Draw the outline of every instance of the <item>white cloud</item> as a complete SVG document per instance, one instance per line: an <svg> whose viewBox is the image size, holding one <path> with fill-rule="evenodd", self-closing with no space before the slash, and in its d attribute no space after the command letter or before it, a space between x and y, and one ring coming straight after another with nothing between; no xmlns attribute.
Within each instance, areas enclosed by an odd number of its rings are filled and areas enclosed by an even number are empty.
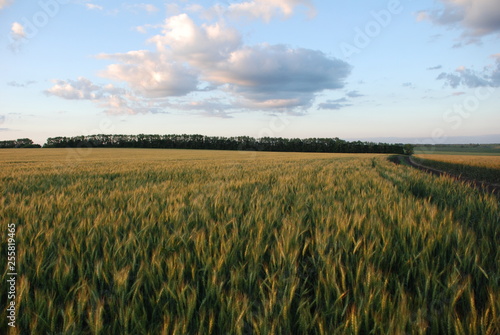
<svg viewBox="0 0 500 335"><path fill-rule="evenodd" d="M14 40L19 40L25 38L26 38L26 34L24 28L20 23L16 22L14 22L11 27L11 35Z"/></svg>
<svg viewBox="0 0 500 335"><path fill-rule="evenodd" d="M53 87L46 91L47 94L61 97L65 99L72 100L96 100L102 97L104 93L101 87L94 84L89 80L85 78L81 77L76 81L70 80L67 81L59 80L54 81L55 85Z"/></svg>
<svg viewBox="0 0 500 335"><path fill-rule="evenodd" d="M223 20L210 24L197 24L185 13L168 18L164 23L162 33L149 39L150 43L155 43L157 51L140 50L114 54L100 54L96 58L114 61L99 75L112 80L127 84L134 96L141 101L160 99L164 102L196 92L202 96L204 92L217 90L224 95L224 102L196 98L200 103L192 104L168 105L183 110L190 109L196 111L204 109L203 114L212 116L225 117L231 112L244 109L277 110L295 113L312 105L317 94L323 91L342 88L351 70L351 66L343 61L329 57L319 51L282 45L263 44L251 46L244 46L240 33L236 29L226 26ZM78 81L60 81L46 93L70 99L100 100L106 96L105 104L111 105L109 94L100 87L80 78ZM124 95L119 93L113 102L115 110L126 110L122 105L130 105L132 99L120 100ZM273 4L303 3L301 1L274 1ZM227 101L231 101L233 108L228 107Z"/></svg>
<svg viewBox="0 0 500 335"><path fill-rule="evenodd" d="M238 31L234 29L226 27L223 23L216 23L212 25L206 25L198 26L194 22L186 13L166 19L162 35L156 36L149 40L155 43L159 51L171 50L177 59L184 61L188 61L191 65L198 66L209 66L215 62L221 61L225 59L242 44L241 37Z"/></svg>
<svg viewBox="0 0 500 335"><path fill-rule="evenodd" d="M86 3L85 6L86 4L87 9L94 10L103 10L104 8L102 6L90 3Z"/></svg>
<svg viewBox="0 0 500 335"><path fill-rule="evenodd" d="M249 108L268 109L277 109L303 107L309 106L316 93L326 89L335 89L343 87L343 81L350 72L350 66L342 61L328 58L322 52L305 49L295 49L282 45L273 45L265 44L254 46L243 46L242 39L238 31L219 22L212 25L197 25L186 13L167 19L162 34L154 37L149 41L156 43L158 50L163 53L171 52L174 59L180 62L186 62L198 71L201 79L214 85L223 86L228 93L238 96L241 104Z"/></svg>
<svg viewBox="0 0 500 335"><path fill-rule="evenodd" d="M13 3L13 0L0 0L0 10L8 6Z"/></svg>
<svg viewBox="0 0 500 335"><path fill-rule="evenodd" d="M498 0L438 0L445 6L441 10L423 11L418 13L417 20L429 20L436 24L457 27L464 29L463 37L468 39L468 42L478 42L481 37L494 33L500 33L500 8Z"/></svg>
<svg viewBox="0 0 500 335"><path fill-rule="evenodd" d="M314 6L310 0L255 0L244 2L231 4L228 9L228 15L238 17L247 17L255 19L262 19L269 22L273 17L280 16L286 18L290 17L293 13L296 7L301 6L306 6L309 10L309 16L311 17L315 15L315 10Z"/></svg>
<svg viewBox="0 0 500 335"><path fill-rule="evenodd" d="M101 73L102 76L114 80L126 82L133 90L146 97L151 98L182 96L197 90L198 82L198 75L197 71L182 64L171 60L170 53L158 53L142 50L140 51L134 51L122 54L101 54L96 58L117 60L121 63L109 65L107 69Z"/></svg>
<svg viewBox="0 0 500 335"><path fill-rule="evenodd" d="M157 29L162 27L162 25L148 24L144 24L146 25L138 26L134 27L133 29L138 32L144 34L145 34L151 29Z"/></svg>
<svg viewBox="0 0 500 335"><path fill-rule="evenodd" d="M133 28L136 31L143 34L147 33L148 29L151 26L147 25L143 25L141 26L137 26Z"/></svg>
<svg viewBox="0 0 500 335"><path fill-rule="evenodd" d="M54 86L44 92L49 96L55 96L69 100L85 100L94 102L108 114L128 114L151 113L158 113L163 111L162 102L141 98L129 91L110 84L106 85L98 85L85 78L81 77L76 80L54 80Z"/></svg>

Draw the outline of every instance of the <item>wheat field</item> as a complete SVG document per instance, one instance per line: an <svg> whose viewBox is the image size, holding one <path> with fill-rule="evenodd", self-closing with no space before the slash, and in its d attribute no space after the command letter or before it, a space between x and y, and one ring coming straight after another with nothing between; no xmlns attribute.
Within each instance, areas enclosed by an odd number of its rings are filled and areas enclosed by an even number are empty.
<svg viewBox="0 0 500 335"><path fill-rule="evenodd" d="M417 154L414 159L418 162L427 166L439 169L457 175L461 175L466 178L500 184L500 156L465 155L435 154Z"/></svg>
<svg viewBox="0 0 500 335"><path fill-rule="evenodd" d="M458 164L468 165L478 167L492 168L500 170L500 156L496 156L466 155L453 155L445 154L447 155L439 154L420 154L416 156L423 159L434 160L444 162Z"/></svg>
<svg viewBox="0 0 500 335"><path fill-rule="evenodd" d="M386 155L308 154L135 149L8 149L0 151L1 205L1 227L15 222L17 251L17 328L7 327L5 316L0 323L0 333L12 334L491 334L500 334L500 205L498 199L445 177L438 178L388 161ZM0 286L2 312L6 309L6 285ZM2 284L6 279L6 264L2 261ZM2 253L6 248L6 238L2 237Z"/></svg>

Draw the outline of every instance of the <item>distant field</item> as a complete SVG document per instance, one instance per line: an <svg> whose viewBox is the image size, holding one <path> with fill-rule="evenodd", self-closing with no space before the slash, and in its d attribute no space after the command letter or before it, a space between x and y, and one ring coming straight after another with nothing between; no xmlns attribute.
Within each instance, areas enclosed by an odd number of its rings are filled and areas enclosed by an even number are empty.
<svg viewBox="0 0 500 335"><path fill-rule="evenodd" d="M479 145L475 146L469 145L446 145L442 146L438 145L434 146L419 146L415 147L415 154L429 154L452 155L469 155L492 156L500 156L500 144L493 144L491 145Z"/></svg>
<svg viewBox="0 0 500 335"><path fill-rule="evenodd" d="M0 334L352 334L500 334L500 205L498 199L446 177L436 177L412 168L391 163L385 155L279 153L137 149L8 149L0 151L0 222L3 229L1 241ZM7 328L7 266L4 255L7 251L7 224L16 224L16 328Z"/></svg>
<svg viewBox="0 0 500 335"><path fill-rule="evenodd" d="M459 155L437 154L419 154L415 156L414 160L424 165L448 172L457 175L461 175L466 178L473 179L495 183L500 183L500 156Z"/></svg>

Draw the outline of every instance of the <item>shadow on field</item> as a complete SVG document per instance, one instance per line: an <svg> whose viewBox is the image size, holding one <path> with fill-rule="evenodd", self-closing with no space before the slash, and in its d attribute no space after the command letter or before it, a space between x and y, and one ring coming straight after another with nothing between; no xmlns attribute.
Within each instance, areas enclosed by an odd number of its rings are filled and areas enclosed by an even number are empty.
<svg viewBox="0 0 500 335"><path fill-rule="evenodd" d="M432 173L432 175L418 173L414 173L413 166L407 156L396 155L389 157L390 162L407 167L395 169L388 167L378 166L377 170L381 177L389 181L403 194L412 196L419 200L428 201L436 206L439 210L451 212L453 221L461 225L473 239L481 251L481 258L477 254L475 264L460 264L460 273L471 280L471 285L476 288L477 307L481 310L485 307L488 300L488 291L484 288L499 285L500 278L490 277L486 274L498 273L499 264L494 261L487 261L497 259L497 246L500 240L500 213L498 199L490 196L473 187L467 187L468 183L452 178L442 177L447 173ZM457 244L449 252L451 257L460 248Z"/></svg>
<svg viewBox="0 0 500 335"><path fill-rule="evenodd" d="M470 186L470 184L440 171L434 170L431 174L435 177L431 177L419 174L404 173L397 176L390 176L388 170L382 171L379 168L379 174L384 178L392 182L398 189L402 193L410 193L417 198L426 199L438 206L441 209L450 209L454 214L454 219L479 233L484 233L483 228L490 225L494 221L500 225L500 218L498 215L498 203L496 204L492 201L487 201L488 197L482 197L478 189L463 186ZM408 156L395 155L388 158L391 162L413 168L414 166ZM438 178L442 176L452 177L450 178ZM421 169L417 167L420 170L426 171L430 169ZM497 236L497 241L499 241L500 236Z"/></svg>
<svg viewBox="0 0 500 335"><path fill-rule="evenodd" d="M432 168L416 163L412 160L410 156L398 155L392 155L388 157L388 160L395 164L402 165L414 168L431 174L435 176L447 176L458 182L463 182L468 186L473 187L482 191L486 193L491 193L495 195L500 198L500 186L497 184L490 183L482 181L465 178L459 175L454 175L447 172Z"/></svg>
<svg viewBox="0 0 500 335"><path fill-rule="evenodd" d="M467 181L463 181L440 171L436 171L430 176L423 174L410 173L411 169L403 170L407 173L399 173L391 175L392 169L383 171L379 169L379 173L382 177L392 182L402 194L410 194L420 199L425 199L436 205L439 209L446 210L450 210L453 214L453 219L476 233L478 238L488 238L495 246L500 240L500 231L496 228L500 223L500 215L498 199L492 198L482 192L489 193L483 188L478 187L474 188L465 186L472 186ZM398 156L390 156L390 161L404 166L415 168L408 156ZM404 160L399 164L398 160ZM446 178L442 176L451 177Z"/></svg>

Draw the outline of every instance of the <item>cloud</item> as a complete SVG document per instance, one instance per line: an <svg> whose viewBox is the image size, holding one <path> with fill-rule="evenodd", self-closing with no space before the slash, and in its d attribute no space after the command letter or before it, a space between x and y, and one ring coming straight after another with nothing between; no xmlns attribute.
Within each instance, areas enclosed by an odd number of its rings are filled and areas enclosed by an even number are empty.
<svg viewBox="0 0 500 335"><path fill-rule="evenodd" d="M275 17L280 17L287 18L292 15L296 7L300 6L304 6L308 8L308 14L311 18L315 15L316 11L314 6L310 0L255 0L239 3L231 4L228 9L228 15L236 18L247 17L253 19L261 19L268 22Z"/></svg>
<svg viewBox="0 0 500 335"><path fill-rule="evenodd" d="M427 68L427 70L437 70L442 69L442 65L438 65L436 66Z"/></svg>
<svg viewBox="0 0 500 335"><path fill-rule="evenodd" d="M146 25L138 26L134 27L133 29L138 32L144 34L146 34L147 33L149 29L154 29L159 27L157 25L149 24L144 24Z"/></svg>
<svg viewBox="0 0 500 335"><path fill-rule="evenodd" d="M86 9L95 10L103 10L104 8L102 6L90 3L86 3L85 6L88 8Z"/></svg>
<svg viewBox="0 0 500 335"><path fill-rule="evenodd" d="M462 37L466 38L469 42L478 42L481 37L491 34L500 32L500 7L497 0L438 0L445 6L442 9L429 11L422 11L417 14L417 21L429 20L435 24L459 28L464 30Z"/></svg>
<svg viewBox="0 0 500 335"><path fill-rule="evenodd" d="M161 33L147 40L157 46L155 51L140 50L114 54L100 54L95 58L113 61L105 70L100 72L100 76L121 83L126 83L130 90L128 94L137 98L141 104L148 99L163 99L163 102L195 92L200 93L217 90L239 110L281 111L291 113L299 113L312 105L317 94L325 90L343 89L352 67L344 61L329 57L320 51L273 44L244 45L241 35L236 29L227 26L222 18L214 23L197 24L186 13L166 18L163 24ZM67 99L84 99L96 101L111 96L102 87L80 78L76 81L59 81L47 93ZM195 111L204 110L204 115L225 117L231 109L224 102L200 99L201 103L178 105L181 110L189 108ZM301 1L279 1L270 1L275 6L290 6L307 2ZM124 104L128 104L132 98L127 98ZM352 91L353 98L358 93ZM254 3L263 5L260 1Z"/></svg>
<svg viewBox="0 0 500 335"><path fill-rule="evenodd" d="M488 77L488 78L491 82L492 86L496 87L500 87L500 52L499 54L495 54L490 57L494 58L496 61L496 67L494 66L492 66L492 70Z"/></svg>
<svg viewBox="0 0 500 335"><path fill-rule="evenodd" d="M72 100L97 100L101 98L105 93L101 87L92 83L91 81L85 78L81 77L76 81L72 80L65 81L59 80L54 81L55 85L45 92L49 95L53 95L58 96L65 99Z"/></svg>
<svg viewBox="0 0 500 335"><path fill-rule="evenodd" d="M13 0L0 0L0 10L1 10L6 7L13 3Z"/></svg>
<svg viewBox="0 0 500 335"><path fill-rule="evenodd" d="M25 81L24 83L20 83L16 81L11 81L6 84L9 86L14 87L23 88L36 83L36 81Z"/></svg>
<svg viewBox="0 0 500 335"><path fill-rule="evenodd" d="M364 95L359 93L358 91L351 91L347 93L346 96L352 98L363 97Z"/></svg>
<svg viewBox="0 0 500 335"><path fill-rule="evenodd" d="M331 99L326 101L326 102L318 104L318 108L316 109L331 110L339 110L346 107L352 106L349 99L347 98L357 98L365 96L357 91L350 91L346 93L346 96L338 99Z"/></svg>
<svg viewBox="0 0 500 335"><path fill-rule="evenodd" d="M227 118L232 118L231 112L236 110L240 107L236 104L232 104L224 102L219 99L215 98L212 98L201 101L192 101L188 103L174 105L170 106L180 110L191 111L196 111L197 114L208 117Z"/></svg>
<svg viewBox="0 0 500 335"><path fill-rule="evenodd" d="M443 80L445 81L447 85L451 86L452 88L456 88L461 84L461 80L462 81L460 76L452 73L446 73L442 72L436 79L439 80Z"/></svg>
<svg viewBox="0 0 500 335"><path fill-rule="evenodd" d="M406 82L401 85L404 87L411 88L415 88L414 84L411 82Z"/></svg>
<svg viewBox="0 0 500 335"><path fill-rule="evenodd" d="M6 118L5 115L0 115L0 124L3 124L4 123Z"/></svg>
<svg viewBox="0 0 500 335"><path fill-rule="evenodd" d="M164 27L161 35L155 36L149 40L157 45L157 49L161 52L171 50L176 59L189 62L192 65L198 67L209 67L228 58L232 52L238 49L242 44L242 40L238 31L232 28L227 27L221 22L210 25L204 24L199 26L186 14L182 14L168 18L165 22Z"/></svg>
<svg viewBox="0 0 500 335"><path fill-rule="evenodd" d="M14 22L11 27L11 36L13 39L14 40L20 40L26 38L26 34L24 28L20 23L16 22Z"/></svg>
<svg viewBox="0 0 500 335"><path fill-rule="evenodd" d="M159 11L159 9L155 6L153 4L139 3L140 4L126 5L126 8L130 11L135 13L139 11L145 11L148 13L153 13Z"/></svg>
<svg viewBox="0 0 500 335"><path fill-rule="evenodd" d="M126 82L136 92L146 97L152 98L182 96L194 91L198 91L198 75L197 71L182 64L171 60L170 53L163 54L142 50L119 54L101 54L96 58L117 60L122 63L109 65L105 71L101 72L101 76L114 80Z"/></svg>
<svg viewBox="0 0 500 335"><path fill-rule="evenodd" d="M220 63L214 68L206 69L205 78L212 82L220 84L227 84L233 92L254 103L253 108L292 108L302 106L308 106L316 93L329 89L338 89L344 87L344 79L350 74L351 66L341 60L331 59L325 56L322 52L305 49L293 49L283 45L262 45L242 48L232 53L227 61Z"/></svg>
<svg viewBox="0 0 500 335"><path fill-rule="evenodd" d="M416 18L417 22L421 22L423 21L430 20L430 15L428 11L418 11L416 14Z"/></svg>
<svg viewBox="0 0 500 335"><path fill-rule="evenodd" d="M202 5L198 4L190 4L185 7L185 11L190 12L197 12L202 13L204 9L204 7ZM166 9L169 10L169 8ZM178 12L177 14L179 14Z"/></svg>
<svg viewBox="0 0 500 335"><path fill-rule="evenodd" d="M339 98L341 99L329 100L328 100L324 103L322 103L318 104L318 109L329 110L339 110L346 107L352 106L352 104L346 103L349 101L345 98Z"/></svg>
<svg viewBox="0 0 500 335"><path fill-rule="evenodd" d="M456 69L454 73L449 73L443 72L438 75L437 80L444 80L446 84L454 88L461 86L464 86L469 88L486 87L500 87L500 55L492 55L492 58L496 59L496 64L485 68L485 71L480 72L461 66Z"/></svg>
<svg viewBox="0 0 500 335"><path fill-rule="evenodd" d="M149 41L156 44L157 52L141 51L134 51L124 54L99 55L98 58L118 60L121 64L113 64L100 74L107 78L127 82L132 89L147 97L164 97L181 96L198 90L202 83L207 83L209 87L218 87L231 96L236 97L241 106L254 109L285 109L304 108L310 106L316 93L326 90L344 88L344 81L351 71L351 66L341 60L329 58L321 52L302 48L293 48L283 45L274 45L264 44L252 46L245 46L238 31L221 23L197 25L186 13L166 19L162 34L153 37Z"/></svg>
<svg viewBox="0 0 500 335"><path fill-rule="evenodd" d="M104 112L108 114L128 114L151 113L159 113L163 111L161 103L150 99L144 99L135 95L131 92L122 88L116 87L110 84L106 85L98 85L83 77L81 77L76 80L54 80L54 86L44 92L48 96L56 96L68 100L85 100L95 102L99 107L104 108Z"/></svg>

